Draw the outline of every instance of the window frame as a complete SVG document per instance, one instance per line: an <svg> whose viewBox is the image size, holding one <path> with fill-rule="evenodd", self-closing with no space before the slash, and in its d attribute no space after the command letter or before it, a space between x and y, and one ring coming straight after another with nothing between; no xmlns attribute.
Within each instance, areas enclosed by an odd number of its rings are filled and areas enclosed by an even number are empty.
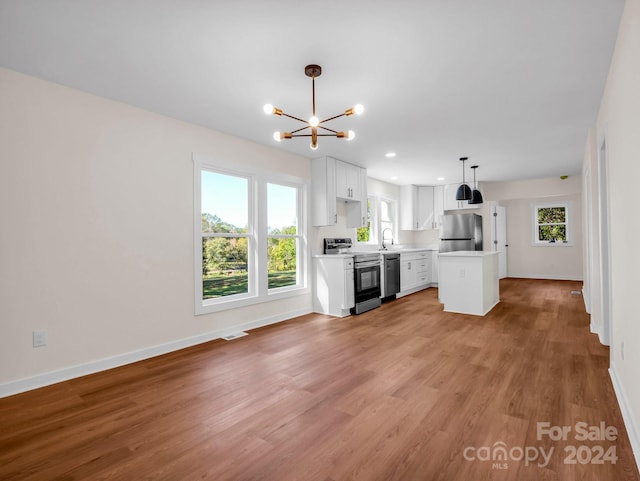
<svg viewBox="0 0 640 481"><path fill-rule="evenodd" d="M571 225L571 211L572 207L571 202L561 201L557 202L538 203L532 204L532 242L534 246L543 247L564 247L573 246L573 235ZM565 225L566 239L565 241L555 242L543 240L539 240L539 225ZM565 222L552 224L544 223L540 224L538 221L538 210L545 208L565 208Z"/></svg>
<svg viewBox="0 0 640 481"><path fill-rule="evenodd" d="M370 194L367 198L369 202L370 232L370 238L368 242L357 242L357 232L359 228L356 228L354 236L356 244L365 245L382 245L382 222L381 218L382 206L382 201L389 203L391 208L393 239L397 243L398 235L398 200L387 196L382 195Z"/></svg>
<svg viewBox="0 0 640 481"><path fill-rule="evenodd" d="M193 221L194 237L194 306L196 315L207 314L310 293L308 271L310 263L307 220L309 216L308 198L309 186L307 180L286 174L280 174L258 169L228 169L225 164L196 153L192 154L194 174L194 216ZM247 261L248 265L248 292L203 300L202 244L203 235L201 226L202 206L202 170L248 179L248 227L247 231L248 245ZM297 189L297 233L296 286L268 289L267 234L267 183L290 186ZM220 233L215 237L238 237L244 235L233 233Z"/></svg>
<svg viewBox="0 0 640 481"><path fill-rule="evenodd" d="M265 257L267 265L266 271L267 277L267 291L269 296L277 295L279 293L298 290L302 287L304 283L301 274L301 270L297 267L304 263L304 257L302 253L303 236L301 232L301 216L304 206L302 191L297 184L289 182L270 179L265 182L265 189L267 193L265 205L266 207L266 223L268 223L268 211L269 207L268 184L290 187L296 189L296 234L270 234L268 231L268 225L265 227L266 243ZM288 286L268 288L268 240L271 238L283 239L292 238L296 240L296 284L292 286Z"/></svg>

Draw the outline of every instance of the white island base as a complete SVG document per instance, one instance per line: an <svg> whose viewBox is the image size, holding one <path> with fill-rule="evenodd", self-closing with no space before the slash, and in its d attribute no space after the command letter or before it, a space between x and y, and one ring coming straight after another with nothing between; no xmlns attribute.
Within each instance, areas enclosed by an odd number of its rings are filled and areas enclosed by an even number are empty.
<svg viewBox="0 0 640 481"><path fill-rule="evenodd" d="M439 298L444 307L444 311L483 316L487 314L499 301L499 286L498 253L489 251L458 251L438 254L439 266Z"/></svg>

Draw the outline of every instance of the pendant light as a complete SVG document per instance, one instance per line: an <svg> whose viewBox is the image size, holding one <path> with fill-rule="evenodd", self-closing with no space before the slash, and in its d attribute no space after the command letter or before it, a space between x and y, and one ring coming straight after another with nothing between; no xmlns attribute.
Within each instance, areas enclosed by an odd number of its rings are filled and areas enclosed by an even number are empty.
<svg viewBox="0 0 640 481"><path fill-rule="evenodd" d="M471 199L467 202L470 204L482 204L483 202L483 198L481 192L477 189L476 174L476 170L479 166L475 165L470 167L473 169L474 177L474 187L472 193Z"/></svg>
<svg viewBox="0 0 640 481"><path fill-rule="evenodd" d="M472 197L472 191L470 187L466 184L465 179L465 175L464 164L468 157L462 157L458 160L462 161L463 169L462 167L463 177L462 183L457 190L456 195L456 200L470 200Z"/></svg>

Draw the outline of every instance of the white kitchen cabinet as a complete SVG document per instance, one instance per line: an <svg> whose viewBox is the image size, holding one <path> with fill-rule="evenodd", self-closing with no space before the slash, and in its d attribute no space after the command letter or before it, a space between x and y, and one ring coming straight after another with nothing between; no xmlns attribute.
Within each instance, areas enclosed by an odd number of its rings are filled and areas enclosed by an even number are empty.
<svg viewBox="0 0 640 481"><path fill-rule="evenodd" d="M404 185L400 189L400 230L422 230L434 228L434 186L429 186Z"/></svg>
<svg viewBox="0 0 640 481"><path fill-rule="evenodd" d="M448 184L444 186L444 211L454 210L471 209L476 209L480 208L483 204L469 204L467 200L461 201L456 200L456 193L458 189L461 184ZM467 182L468 186L473 189L473 184ZM478 183L478 189L481 190L480 187L480 183Z"/></svg>
<svg viewBox="0 0 640 481"><path fill-rule="evenodd" d="M368 201L367 178L365 169L361 169L359 192L361 199L359 202L351 202L346 204L347 222L347 227L354 228L362 227L367 225L368 211Z"/></svg>
<svg viewBox="0 0 640 481"><path fill-rule="evenodd" d="M428 286L431 281L431 251L425 251L417 254L416 261L416 287Z"/></svg>
<svg viewBox="0 0 640 481"><path fill-rule="evenodd" d="M400 257L401 271L401 286L400 288L401 294L406 294L429 287L432 282L431 271L432 273L432 251L425 250L423 251L415 251L407 253L401 253Z"/></svg>
<svg viewBox="0 0 640 481"><path fill-rule="evenodd" d="M313 226L328 226L337 224L336 182L335 184L336 170L335 172L336 163L335 159L328 157L324 157L311 160L311 222Z"/></svg>
<svg viewBox="0 0 640 481"><path fill-rule="evenodd" d="M401 254L400 271L400 291L402 292L407 291L413 289L416 285L416 281L417 277L416 272L415 259L411 256Z"/></svg>
<svg viewBox="0 0 640 481"><path fill-rule="evenodd" d="M336 194L337 198L349 201L362 201L361 184L362 168L339 160L335 160L336 184ZM364 175L366 178L366 170Z"/></svg>
<svg viewBox="0 0 640 481"><path fill-rule="evenodd" d="M355 306L353 258L338 255L330 256L314 256L313 263L313 308L314 312L344 317L350 314L350 309Z"/></svg>
<svg viewBox="0 0 640 481"><path fill-rule="evenodd" d="M311 160L311 222L313 226L329 226L337 224L337 201L346 202L347 227L361 227L367 224L367 180L366 169L329 157L323 157Z"/></svg>

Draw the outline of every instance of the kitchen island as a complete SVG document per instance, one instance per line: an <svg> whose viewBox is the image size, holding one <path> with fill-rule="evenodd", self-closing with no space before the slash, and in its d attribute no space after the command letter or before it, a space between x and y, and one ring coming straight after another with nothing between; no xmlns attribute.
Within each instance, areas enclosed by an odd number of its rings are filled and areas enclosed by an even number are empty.
<svg viewBox="0 0 640 481"><path fill-rule="evenodd" d="M498 253L491 251L457 251L438 254L439 266L439 298L444 307L444 311L483 316L487 314L499 301Z"/></svg>

